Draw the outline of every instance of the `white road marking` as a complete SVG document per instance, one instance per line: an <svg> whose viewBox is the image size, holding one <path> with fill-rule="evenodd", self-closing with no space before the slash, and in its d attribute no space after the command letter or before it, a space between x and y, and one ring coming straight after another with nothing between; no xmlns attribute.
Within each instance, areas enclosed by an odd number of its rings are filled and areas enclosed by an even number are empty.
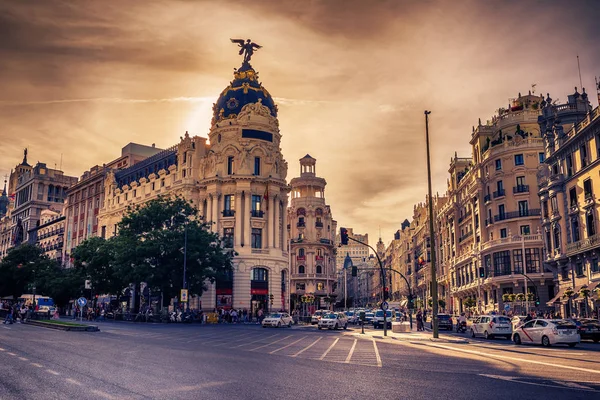
<svg viewBox="0 0 600 400"><path fill-rule="evenodd" d="M66 381L72 384L74 384L78 386L82 386L82 384L80 382L70 378L66 378Z"/></svg>
<svg viewBox="0 0 600 400"><path fill-rule="evenodd" d="M356 339L355 339L353 344L345 361L345 363L349 363L354 352L358 340Z"/></svg>
<svg viewBox="0 0 600 400"><path fill-rule="evenodd" d="M373 340L373 344L376 357L378 367L382 367L382 363L381 359L376 342L377 341Z"/></svg>
<svg viewBox="0 0 600 400"><path fill-rule="evenodd" d="M39 368L43 368L44 367L40 364L36 363L31 363L31 365Z"/></svg>
<svg viewBox="0 0 600 400"><path fill-rule="evenodd" d="M517 383L529 385L563 389L568 388L575 390L588 391L596 392L596 390L585 386L574 384L577 386L571 386L571 382L551 381L557 383L556 385L546 384L548 383L542 383L527 381L521 381L522 377L515 377L499 375L478 374L481 376L490 378L495 379Z"/></svg>
<svg viewBox="0 0 600 400"><path fill-rule="evenodd" d="M311 344L305 348L301 350L290 357L296 357L312 347L322 339L323 337L321 336Z"/></svg>
<svg viewBox="0 0 600 400"><path fill-rule="evenodd" d="M450 350L462 353L467 353L482 356L486 358L494 357L503 359L507 359L513 361L517 361L527 363L542 365L567 369L580 371L597 374L600 374L600 370L589 369L558 364L543 362L539 361L520 358L506 356L490 353L486 353L477 351L469 350L463 348L459 349L449 346L442 345L436 344L426 344L428 346Z"/></svg>
<svg viewBox="0 0 600 400"><path fill-rule="evenodd" d="M270 343L254 348L248 351L252 351L260 349L282 341L292 336L293 335L289 335L287 336Z"/></svg>
<svg viewBox="0 0 600 400"><path fill-rule="evenodd" d="M12 356L16 356L16 354L11 352L8 352L6 353Z"/></svg>
<svg viewBox="0 0 600 400"><path fill-rule="evenodd" d="M277 349L270 352L269 353L269 354L273 354L279 351L289 347L301 341L307 337L308 336L305 336L287 345Z"/></svg>
<svg viewBox="0 0 600 400"><path fill-rule="evenodd" d="M2 328L9 330L11 330L11 328L3 326L5 327Z"/></svg>
<svg viewBox="0 0 600 400"><path fill-rule="evenodd" d="M244 340L249 336L255 335L254 334L254 332L249 332L251 333L247 333L239 335L235 335L233 336L215 340L215 341L211 342L211 345L215 345L216 342L225 342L217 345L227 344L242 341L240 340Z"/></svg>
<svg viewBox="0 0 600 400"><path fill-rule="evenodd" d="M191 392L207 388L229 384L232 383L229 381L225 381L221 382L209 382L192 386L182 386L174 388L162 389L153 390L152 392L157 393L162 393L185 392Z"/></svg>
<svg viewBox="0 0 600 400"><path fill-rule="evenodd" d="M24 361L28 361L28 359L24 357L19 357L20 360Z"/></svg>
<svg viewBox="0 0 600 400"><path fill-rule="evenodd" d="M47 369L46 369L46 373L47 372L49 373L57 376L61 374L53 370Z"/></svg>
<svg viewBox="0 0 600 400"><path fill-rule="evenodd" d="M560 385L563 385L571 388L587 390L595 390L595 389L585 386L579 384L575 382L563 381L553 381L556 383Z"/></svg>
<svg viewBox="0 0 600 400"><path fill-rule="evenodd" d="M110 400L115 399L117 398L107 393L97 390L91 390L91 393L93 393L97 395L105 398Z"/></svg>
<svg viewBox="0 0 600 400"><path fill-rule="evenodd" d="M5 349L4 348L0 348L0 351L5 351Z"/></svg>
<svg viewBox="0 0 600 400"><path fill-rule="evenodd" d="M333 348L337 343L339 340L339 338L336 338L329 348L323 354L319 359L319 360L323 360L327 355Z"/></svg>
<svg viewBox="0 0 600 400"><path fill-rule="evenodd" d="M254 341L246 343L243 343L239 345L232 347L233 348L238 348L243 346L246 345L255 343L265 339L271 338L277 336L277 334L276 334L269 336L265 338L266 337L262 337Z"/></svg>

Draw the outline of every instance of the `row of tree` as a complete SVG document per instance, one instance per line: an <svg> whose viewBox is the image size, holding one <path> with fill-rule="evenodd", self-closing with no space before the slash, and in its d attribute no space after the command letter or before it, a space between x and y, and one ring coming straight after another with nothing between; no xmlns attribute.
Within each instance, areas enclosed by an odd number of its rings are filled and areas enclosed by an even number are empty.
<svg viewBox="0 0 600 400"><path fill-rule="evenodd" d="M93 237L82 242L71 254L73 268L63 268L43 254L39 247L26 244L12 249L0 264L0 295L18 297L24 293L31 293L30 288L34 282L38 292L53 297L57 304L62 305L82 294L85 280L90 280L95 294L120 295L132 283L146 282L152 292L162 291L164 299L175 297L183 286L184 262L185 257L187 287L191 294L201 295L205 288L206 282L229 278L232 268L233 250L224 248L221 238L216 234L211 232L194 205L180 197L171 198L161 197L143 204L130 207L117 226L117 235L107 239Z"/></svg>

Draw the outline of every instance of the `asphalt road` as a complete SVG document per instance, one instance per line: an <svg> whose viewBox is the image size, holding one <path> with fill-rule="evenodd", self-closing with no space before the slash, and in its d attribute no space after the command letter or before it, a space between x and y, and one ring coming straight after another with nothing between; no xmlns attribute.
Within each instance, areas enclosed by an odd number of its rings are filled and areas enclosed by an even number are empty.
<svg viewBox="0 0 600 400"><path fill-rule="evenodd" d="M116 323L98 323L102 331L95 333L58 331L21 324L0 327L0 400L19 399L296 399L464 399L519 396L534 398L588 399L600 396L600 345L590 343L573 349L565 348L518 347L504 340L491 341L475 340L467 344L444 343L425 341L394 341L357 339L346 332L318 331L314 328L263 329L258 326L230 325L211 326Z"/></svg>

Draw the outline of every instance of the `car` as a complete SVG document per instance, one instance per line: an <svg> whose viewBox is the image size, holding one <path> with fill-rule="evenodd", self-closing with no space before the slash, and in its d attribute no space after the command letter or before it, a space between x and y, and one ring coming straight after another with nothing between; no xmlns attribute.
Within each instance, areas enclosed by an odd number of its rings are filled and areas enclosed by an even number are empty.
<svg viewBox="0 0 600 400"><path fill-rule="evenodd" d="M311 320L311 324L313 325L318 324L319 321L323 315L329 312L330 311L324 310L318 310L312 315Z"/></svg>
<svg viewBox="0 0 600 400"><path fill-rule="evenodd" d="M341 329L339 328L347 329L348 324L348 320L345 314L341 312L329 312L321 317L318 323L318 329L320 330L324 328L331 329Z"/></svg>
<svg viewBox="0 0 600 400"><path fill-rule="evenodd" d="M352 311L347 311L343 313L347 316L349 324L356 324L357 322L358 317L357 313L356 313Z"/></svg>
<svg viewBox="0 0 600 400"><path fill-rule="evenodd" d="M516 345L527 344L541 344L547 347L557 344L566 344L570 347L574 347L579 343L581 339L576 326L572 321L563 320L535 319L525 323L516 329L512 335L512 340Z"/></svg>
<svg viewBox="0 0 600 400"><path fill-rule="evenodd" d="M376 313L372 312L369 311L365 313L365 317L364 324L371 324L373 321L375 314Z"/></svg>
<svg viewBox="0 0 600 400"><path fill-rule="evenodd" d="M528 316L521 315L517 315L519 316L514 316L511 320L512 325L514 330L518 327L522 325L527 317Z"/></svg>
<svg viewBox="0 0 600 400"><path fill-rule="evenodd" d="M452 317L448 314L438 314L438 328L441 329L445 329L451 331L453 330L453 322Z"/></svg>
<svg viewBox="0 0 600 400"><path fill-rule="evenodd" d="M575 324L578 332L582 340L591 340L595 343L600 342L600 321L593 319L582 318L584 319L572 320Z"/></svg>
<svg viewBox="0 0 600 400"><path fill-rule="evenodd" d="M372 320L373 325L374 329L378 329L379 327L383 327L384 321L384 317L383 310L377 310L373 319ZM386 316L385 321L388 328L389 329L391 329L392 323L396 321L396 316L394 311L392 310L387 310L386 312Z"/></svg>
<svg viewBox="0 0 600 400"><path fill-rule="evenodd" d="M504 316L490 315L484 315L475 320L471 326L471 337L482 336L487 339L493 339L494 337L503 336L510 341L512 333L512 325L510 319Z"/></svg>
<svg viewBox="0 0 600 400"><path fill-rule="evenodd" d="M291 328L293 324L293 318L287 313L272 313L262 320L262 327L265 328L270 326L273 327L278 327L278 328L286 326Z"/></svg>

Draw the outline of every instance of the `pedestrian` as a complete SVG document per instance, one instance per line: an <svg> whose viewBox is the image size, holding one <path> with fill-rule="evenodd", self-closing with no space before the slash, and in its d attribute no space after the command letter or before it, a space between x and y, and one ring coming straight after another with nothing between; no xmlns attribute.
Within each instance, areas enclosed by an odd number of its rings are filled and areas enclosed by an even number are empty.
<svg viewBox="0 0 600 400"><path fill-rule="evenodd" d="M3 323L4 324L6 324L8 321L9 324L13 324L13 315L12 308L9 307L7 311L7 314Z"/></svg>
<svg viewBox="0 0 600 400"><path fill-rule="evenodd" d="M420 309L417 313L416 317L417 323L417 331L422 331L424 330L423 325L423 315Z"/></svg>
<svg viewBox="0 0 600 400"><path fill-rule="evenodd" d="M264 310L260 309L257 311L257 315L258 323L261 324L263 319L263 311Z"/></svg>

